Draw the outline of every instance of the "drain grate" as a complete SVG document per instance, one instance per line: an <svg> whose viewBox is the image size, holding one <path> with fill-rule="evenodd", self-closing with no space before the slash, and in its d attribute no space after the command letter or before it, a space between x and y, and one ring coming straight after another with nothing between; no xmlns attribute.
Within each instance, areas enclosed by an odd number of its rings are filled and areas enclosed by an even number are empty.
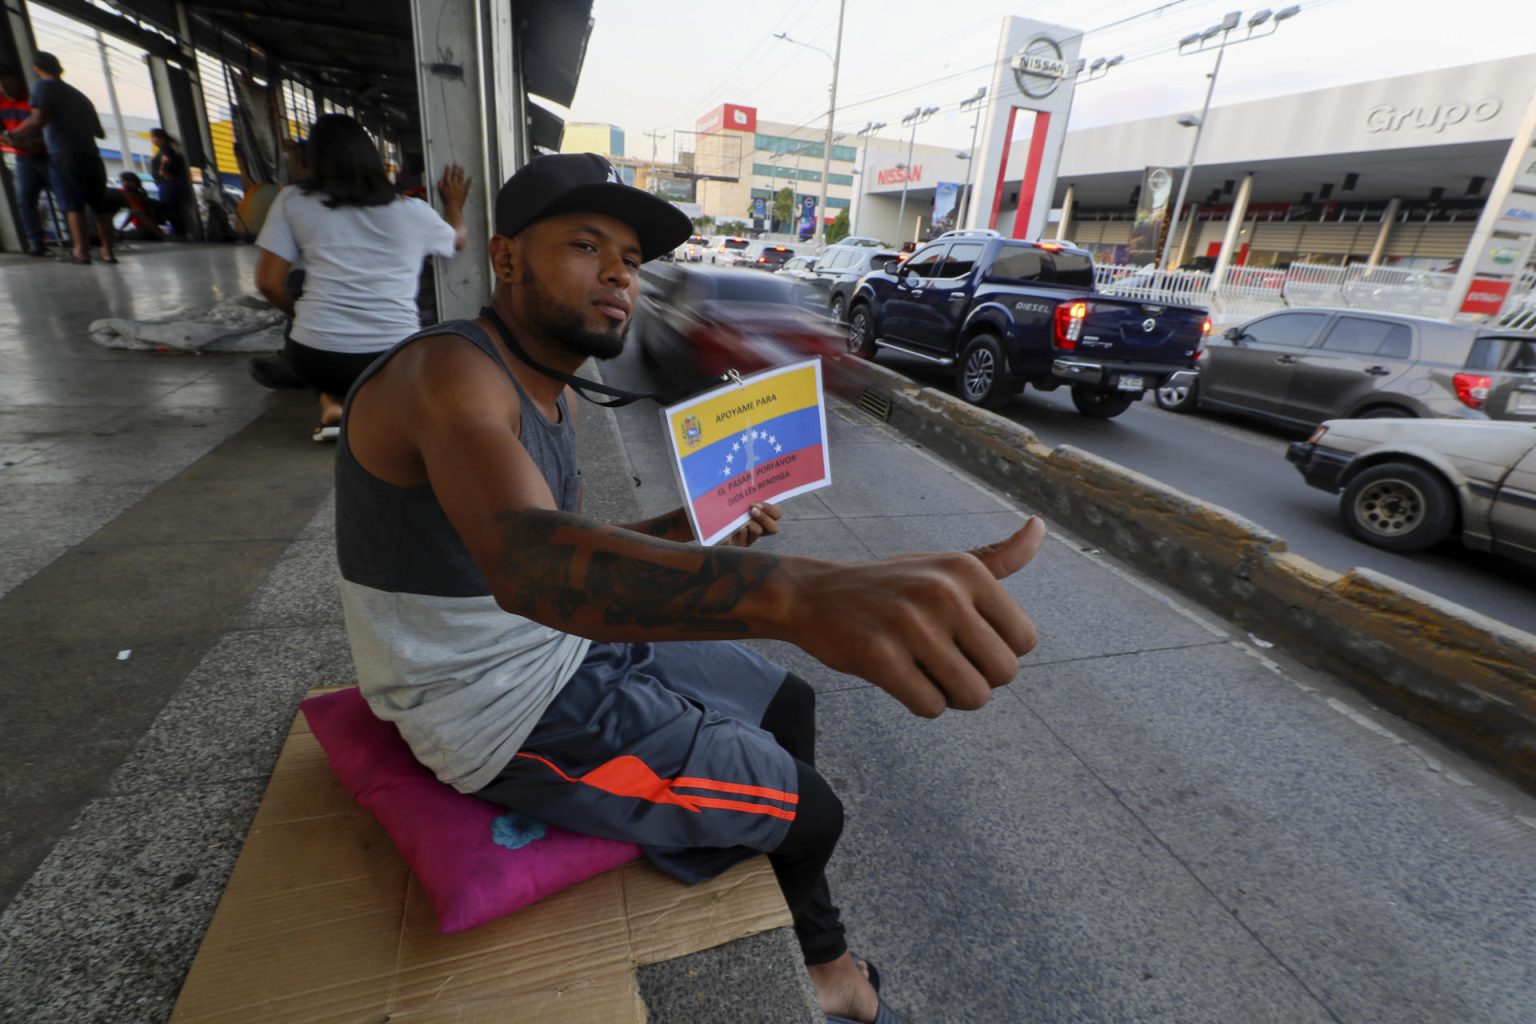
<svg viewBox="0 0 1536 1024"><path fill-rule="evenodd" d="M889 421L893 406L891 399L866 387L861 394L858 404L859 408L869 413L882 421Z"/></svg>

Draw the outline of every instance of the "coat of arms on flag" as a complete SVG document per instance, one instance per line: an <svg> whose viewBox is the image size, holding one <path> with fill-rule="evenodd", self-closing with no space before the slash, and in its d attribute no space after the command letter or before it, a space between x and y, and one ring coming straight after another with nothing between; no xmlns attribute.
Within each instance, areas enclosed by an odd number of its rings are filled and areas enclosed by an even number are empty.
<svg viewBox="0 0 1536 1024"><path fill-rule="evenodd" d="M826 426L820 361L815 359L769 369L714 389L661 411L695 534L706 546L725 538L746 522L753 502L779 501L831 484L826 445Z"/></svg>

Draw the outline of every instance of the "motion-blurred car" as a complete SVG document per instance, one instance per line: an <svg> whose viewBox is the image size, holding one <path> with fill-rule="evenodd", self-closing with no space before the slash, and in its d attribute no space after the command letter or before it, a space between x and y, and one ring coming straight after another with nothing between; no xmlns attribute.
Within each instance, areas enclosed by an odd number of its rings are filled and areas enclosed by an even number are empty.
<svg viewBox="0 0 1536 1024"><path fill-rule="evenodd" d="M1291 427L1310 428L1331 418L1418 418L1503 419L1536 422L1536 334L1395 314L1346 309L1292 309L1264 316L1209 340L1195 374L1176 374L1157 390L1158 405L1176 411L1190 411L1196 407L1243 413Z"/></svg>
<svg viewBox="0 0 1536 1024"><path fill-rule="evenodd" d="M745 373L840 349L841 334L833 332L827 322L797 306L792 281L775 274L750 273L744 269L674 264L649 265L642 271L641 294L631 329L643 352L672 383L691 383L735 369Z"/></svg>
<svg viewBox="0 0 1536 1024"><path fill-rule="evenodd" d="M861 247L833 247L824 252L813 274L804 281L810 293L804 298L808 307L827 314L836 322L845 322L849 299L859 280L873 269L882 269L897 258L895 250Z"/></svg>
<svg viewBox="0 0 1536 1024"><path fill-rule="evenodd" d="M1381 420L1326 420L1307 441L1292 444L1286 454L1311 486L1342 495L1339 512L1347 528L1357 539L1392 552L1424 551L1455 533L1466 547L1536 563L1536 424L1434 420L1412 422Z"/></svg>
<svg viewBox="0 0 1536 1024"><path fill-rule="evenodd" d="M878 239L867 236L848 236L826 247L830 249L839 246L867 247L876 248L889 248L886 244Z"/></svg>

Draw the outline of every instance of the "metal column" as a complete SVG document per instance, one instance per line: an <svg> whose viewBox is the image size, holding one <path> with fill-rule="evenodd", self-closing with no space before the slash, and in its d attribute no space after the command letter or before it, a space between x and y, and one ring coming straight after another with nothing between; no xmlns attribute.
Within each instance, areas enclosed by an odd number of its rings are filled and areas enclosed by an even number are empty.
<svg viewBox="0 0 1536 1024"><path fill-rule="evenodd" d="M510 0L410 0L420 103L425 181L432 187L450 162L462 165L474 180L464 211L467 236L465 247L454 259L438 261L434 267L439 319L473 317L489 300L492 283L488 252L493 210L490 200L508 173L525 158L527 133Z"/></svg>
<svg viewBox="0 0 1536 1024"><path fill-rule="evenodd" d="M1226 229L1221 247L1212 275L1212 288L1218 292L1222 286L1243 228L1243 222L1250 199L1254 174L1250 172L1244 178L1238 190Z"/></svg>
<svg viewBox="0 0 1536 1024"><path fill-rule="evenodd" d="M1075 185L1069 185L1065 193L1055 239L1063 241L1070 239L1069 229L1071 217L1075 206Z"/></svg>
<svg viewBox="0 0 1536 1024"><path fill-rule="evenodd" d="M36 47L24 0L3 0L3 15L0 19L0 64L9 64L17 68L24 78L29 78L29 72ZM7 162L0 174L0 192L4 193L0 201L0 251L21 252L26 248L17 204L12 169Z"/></svg>
<svg viewBox="0 0 1536 1024"><path fill-rule="evenodd" d="M1378 265L1383 255L1393 227L1401 207L1401 201L1399 197L1393 197L1389 202L1381 222L1377 237L1367 262L1367 268L1373 268Z"/></svg>

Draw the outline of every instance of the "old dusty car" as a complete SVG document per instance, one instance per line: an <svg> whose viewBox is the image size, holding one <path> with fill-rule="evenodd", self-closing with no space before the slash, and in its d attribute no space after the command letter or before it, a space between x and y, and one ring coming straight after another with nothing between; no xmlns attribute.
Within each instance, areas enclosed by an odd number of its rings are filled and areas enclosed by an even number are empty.
<svg viewBox="0 0 1536 1024"><path fill-rule="evenodd" d="M1331 493L1341 493L1340 516L1355 537L1388 551L1422 551L1456 534L1466 547L1536 563L1536 424L1492 421L1371 419L1325 421L1307 441L1291 444L1286 455L1310 485Z"/></svg>

